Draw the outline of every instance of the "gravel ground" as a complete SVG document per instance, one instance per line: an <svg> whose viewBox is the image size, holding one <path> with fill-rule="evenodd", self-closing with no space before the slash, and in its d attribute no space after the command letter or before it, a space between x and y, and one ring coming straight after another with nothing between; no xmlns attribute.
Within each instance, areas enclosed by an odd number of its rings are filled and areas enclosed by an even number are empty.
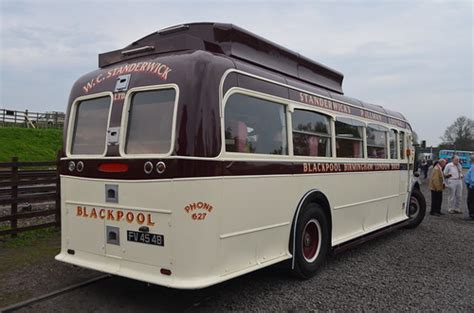
<svg viewBox="0 0 474 313"><path fill-rule="evenodd" d="M48 202L34 203L30 205L29 203L22 203L18 205L18 213L26 213L39 211L43 210L54 209L56 203L49 201ZM18 227L24 227L32 225L49 223L55 221L55 215L51 215L49 216L42 216L30 218L22 219L18 219ZM0 206L0 217L12 214L11 213L11 206ZM0 222L0 227L10 227L10 221L6 221L4 222Z"/></svg>
<svg viewBox="0 0 474 313"><path fill-rule="evenodd" d="M234 279L225 283L199 291L181 291L168 289L118 277L114 277L19 310L19 312L120 312L179 311L296 311L319 310L354 311L450 311L474 312L474 222L464 221L460 215L445 215L439 218L428 215L418 228L411 230L399 230L332 257L313 279L305 281L297 280L288 275L281 264ZM426 185L422 189L427 194ZM427 197L428 207L431 200Z"/></svg>

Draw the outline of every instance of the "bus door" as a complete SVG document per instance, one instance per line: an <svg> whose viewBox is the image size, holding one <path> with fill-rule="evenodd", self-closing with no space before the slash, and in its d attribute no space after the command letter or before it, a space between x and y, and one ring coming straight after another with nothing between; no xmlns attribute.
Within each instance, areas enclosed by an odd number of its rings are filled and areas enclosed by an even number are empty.
<svg viewBox="0 0 474 313"><path fill-rule="evenodd" d="M400 131L399 134L399 144L400 164L401 168L400 170L399 193L400 205L399 209L400 214L404 216L406 211L406 204L408 200L408 196L407 195L409 191L410 185L409 187L410 167L410 161L413 157L410 152L408 156L407 150L408 146L407 144L408 140L406 132Z"/></svg>
<svg viewBox="0 0 474 313"><path fill-rule="evenodd" d="M413 173L415 169L414 167L415 165L415 152L413 148L413 143L412 145L413 139L412 134L407 134L406 137L406 143L405 150L407 155L406 159L407 163L407 189L406 189L408 192L411 191L412 180L414 176Z"/></svg>

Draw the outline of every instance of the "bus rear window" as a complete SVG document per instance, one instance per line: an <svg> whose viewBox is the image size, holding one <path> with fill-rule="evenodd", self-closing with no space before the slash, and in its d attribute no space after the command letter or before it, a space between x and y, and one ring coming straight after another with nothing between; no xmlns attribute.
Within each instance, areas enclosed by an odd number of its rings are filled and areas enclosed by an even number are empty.
<svg viewBox="0 0 474 313"><path fill-rule="evenodd" d="M172 127L174 107L176 93L174 89L163 89L159 90L136 92L132 97L129 109L128 121L125 150L125 154L164 154L169 152L171 148Z"/></svg>
<svg viewBox="0 0 474 313"><path fill-rule="evenodd" d="M106 146L105 145L107 129L107 125L110 105L110 96L81 101L77 104L74 125L71 148L71 154L78 155L102 155L105 151Z"/></svg>

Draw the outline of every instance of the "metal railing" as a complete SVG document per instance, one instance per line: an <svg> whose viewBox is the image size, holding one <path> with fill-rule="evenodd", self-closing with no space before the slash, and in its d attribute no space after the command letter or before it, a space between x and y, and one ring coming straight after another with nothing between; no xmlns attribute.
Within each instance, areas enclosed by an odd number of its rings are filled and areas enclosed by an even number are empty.
<svg viewBox="0 0 474 313"><path fill-rule="evenodd" d="M17 157L13 157L11 162L0 163L0 225L4 224L0 229L0 235L4 235L11 234L13 238L20 232L36 229L60 225L60 188L57 161L37 162L19 162ZM45 221L38 220L23 226L18 224L19 220L36 218L54 215L54 219L51 218ZM9 228L4 230L6 222L9 222ZM36 204L34 210L32 204ZM22 210L18 209L23 206ZM5 214L9 209L9 213Z"/></svg>
<svg viewBox="0 0 474 313"><path fill-rule="evenodd" d="M11 126L16 127L39 128L62 128L64 124L65 115L61 112L31 112L27 110L23 111L12 110L6 109L0 109L0 126L5 127Z"/></svg>

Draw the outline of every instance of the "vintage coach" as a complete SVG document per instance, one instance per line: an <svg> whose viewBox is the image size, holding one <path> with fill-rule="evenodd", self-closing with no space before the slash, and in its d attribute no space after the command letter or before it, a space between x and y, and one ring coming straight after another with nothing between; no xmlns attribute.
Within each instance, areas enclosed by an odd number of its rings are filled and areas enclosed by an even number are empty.
<svg viewBox="0 0 474 313"><path fill-rule="evenodd" d="M205 287L286 260L293 272L304 279L313 276L328 254L395 228L417 226L425 215L425 202L412 172L413 162L412 130L402 114L343 95L342 86L343 74L231 24L195 23L166 28L140 39L125 48L99 55L99 69L83 76L73 85L68 106L61 163L62 249L56 260L164 286L188 289Z"/></svg>

